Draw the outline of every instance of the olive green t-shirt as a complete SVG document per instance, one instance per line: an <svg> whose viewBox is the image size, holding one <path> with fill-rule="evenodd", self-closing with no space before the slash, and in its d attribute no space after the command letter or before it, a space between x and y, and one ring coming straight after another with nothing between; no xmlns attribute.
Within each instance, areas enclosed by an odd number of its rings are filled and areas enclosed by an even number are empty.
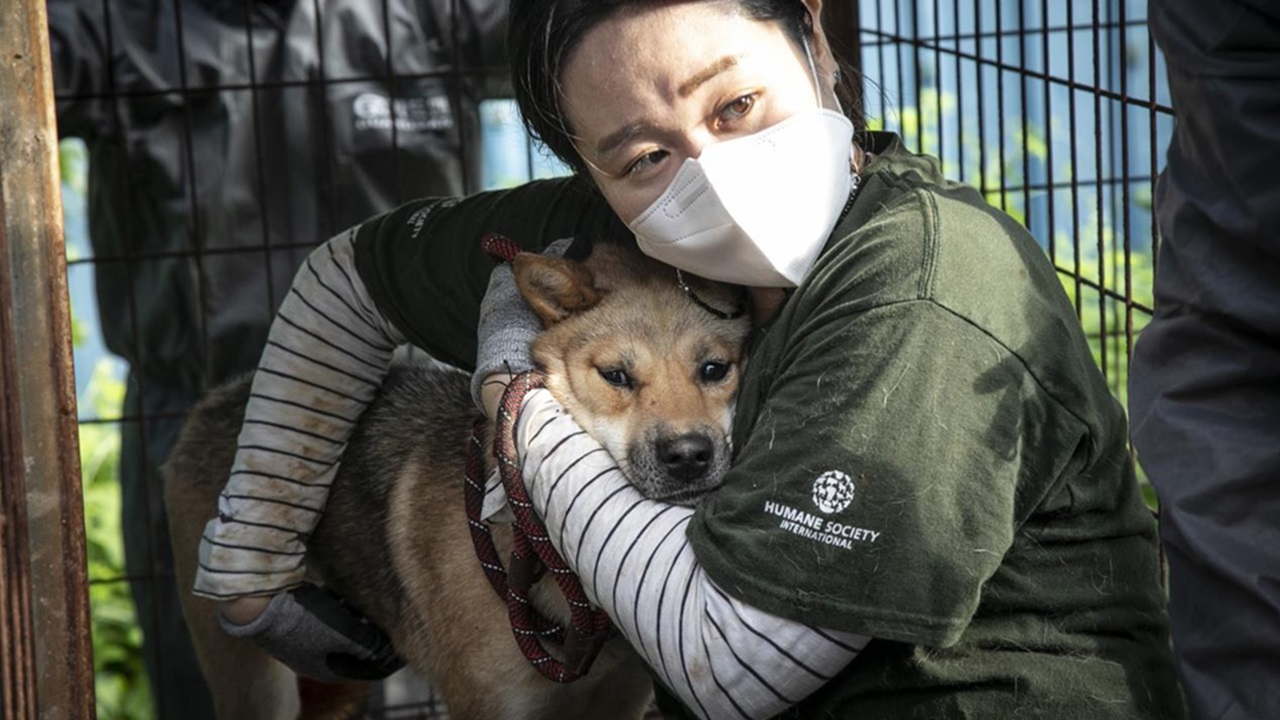
<svg viewBox="0 0 1280 720"><path fill-rule="evenodd" d="M734 419L735 460L723 486L699 508L689 534L698 557L715 582L734 596L783 617L876 637L847 669L786 716L822 718L1180 718L1184 715L1169 652L1165 606L1158 578L1155 528L1134 480L1122 410L1106 389L1054 270L1023 227L987 205L974 189L943 181L932 159L907 153L892 135L874 134L868 139L877 156L864 174L861 191L804 282L753 340ZM479 237L496 230L535 250L565 236L631 241L630 234L584 181L558 179L456 201L420 200L364 225L356 238L357 269L379 307L417 346L466 369L473 365L477 311L493 263L479 252Z"/></svg>

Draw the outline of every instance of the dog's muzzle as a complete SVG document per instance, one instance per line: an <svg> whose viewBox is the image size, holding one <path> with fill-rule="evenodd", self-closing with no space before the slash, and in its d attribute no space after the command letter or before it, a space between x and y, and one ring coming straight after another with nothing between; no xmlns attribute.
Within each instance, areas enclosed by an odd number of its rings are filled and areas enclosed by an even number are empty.
<svg viewBox="0 0 1280 720"><path fill-rule="evenodd" d="M699 480L706 476L715 458L715 447L709 438L700 433L689 433L659 441L654 449L659 466L663 468L668 477L676 481L693 482Z"/></svg>
<svg viewBox="0 0 1280 720"><path fill-rule="evenodd" d="M663 435L633 446L628 454L629 480L646 498L684 505L693 505L705 493L719 486L727 467L729 453L727 444L721 435L699 430L679 434Z"/></svg>

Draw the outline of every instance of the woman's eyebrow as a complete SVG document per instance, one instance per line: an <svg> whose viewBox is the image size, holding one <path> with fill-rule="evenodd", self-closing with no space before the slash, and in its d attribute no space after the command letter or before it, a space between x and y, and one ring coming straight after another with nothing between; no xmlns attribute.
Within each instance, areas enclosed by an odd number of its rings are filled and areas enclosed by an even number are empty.
<svg viewBox="0 0 1280 720"><path fill-rule="evenodd" d="M738 64L741 55L727 55L719 59L681 84L676 90L681 97L687 97L699 87L715 77ZM653 126L643 123L632 123L600 139L597 145L596 152L597 158L613 153L625 143L639 135L656 131Z"/></svg>
<svg viewBox="0 0 1280 720"><path fill-rule="evenodd" d="M729 55L721 58L679 86L677 92L682 97L686 97L703 84L725 71L737 65L739 61L740 55Z"/></svg>
<svg viewBox="0 0 1280 720"><path fill-rule="evenodd" d="M601 139L597 145L596 152L597 158L601 158L616 151L628 141L642 134L655 132L655 128L651 125L643 123L631 123Z"/></svg>

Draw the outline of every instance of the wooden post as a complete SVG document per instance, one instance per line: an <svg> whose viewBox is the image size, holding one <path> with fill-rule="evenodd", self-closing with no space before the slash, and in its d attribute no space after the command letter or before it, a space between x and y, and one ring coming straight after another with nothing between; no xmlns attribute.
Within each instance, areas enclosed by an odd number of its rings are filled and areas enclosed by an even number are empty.
<svg viewBox="0 0 1280 720"><path fill-rule="evenodd" d="M73 720L93 718L95 710L85 554L83 513L58 162L45 0L3 0L0 4L0 192L0 541L0 715L6 720Z"/></svg>

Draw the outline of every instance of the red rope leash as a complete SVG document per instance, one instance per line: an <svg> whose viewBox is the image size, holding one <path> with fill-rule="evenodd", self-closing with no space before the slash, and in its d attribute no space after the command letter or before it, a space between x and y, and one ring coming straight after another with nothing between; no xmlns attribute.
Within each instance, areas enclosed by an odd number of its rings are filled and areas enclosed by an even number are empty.
<svg viewBox="0 0 1280 720"><path fill-rule="evenodd" d="M484 438L485 421L479 420L473 428L465 469L464 500L470 532L479 562L496 594L505 603L508 597L508 574L500 559L494 543L489 525L481 519L485 492L484 481ZM536 612L531 622L520 627L521 634L534 633L548 636L558 644L564 641L564 630L562 625Z"/></svg>
<svg viewBox="0 0 1280 720"><path fill-rule="evenodd" d="M504 393L498 416L499 431L495 439L495 449L507 499L515 517L513 530L512 572L508 577L508 607L514 628L532 625L535 613L528 599L529 592L537 578L531 570L540 564L548 570L570 605L570 625L562 644L563 662L558 661L547 652L540 639L533 634L517 632L517 641L535 666L546 676L558 682L568 682L585 675L613 627L606 613L592 606L578 578L559 555L549 538L545 526L534 509L525 486L515 447L516 419L527 392L543 386L541 374L529 371L516 377Z"/></svg>
<svg viewBox="0 0 1280 720"><path fill-rule="evenodd" d="M488 525L480 519L484 498L483 465L483 420L474 427L467 459L464 495L470 530L480 564L496 593L506 602L515 640L532 665L551 681L568 683L586 674L612 629L608 615L591 605L580 582L549 541L545 526L534 510L523 481L515 447L515 421L527 392L543 385L540 373L528 372L517 376L505 390L499 410L494 446L507 499L515 517L512 529L513 545L509 574L502 568ZM570 605L571 624L567 630L538 612L529 600L529 592L547 568ZM504 236L489 234L482 239L482 250L498 259L511 260L520 247ZM544 637L561 646L563 661L558 660L545 649Z"/></svg>
<svg viewBox="0 0 1280 720"><path fill-rule="evenodd" d="M522 248L508 237L495 233L488 233L481 238L481 249L484 253L497 260L508 262L512 261Z"/></svg>

